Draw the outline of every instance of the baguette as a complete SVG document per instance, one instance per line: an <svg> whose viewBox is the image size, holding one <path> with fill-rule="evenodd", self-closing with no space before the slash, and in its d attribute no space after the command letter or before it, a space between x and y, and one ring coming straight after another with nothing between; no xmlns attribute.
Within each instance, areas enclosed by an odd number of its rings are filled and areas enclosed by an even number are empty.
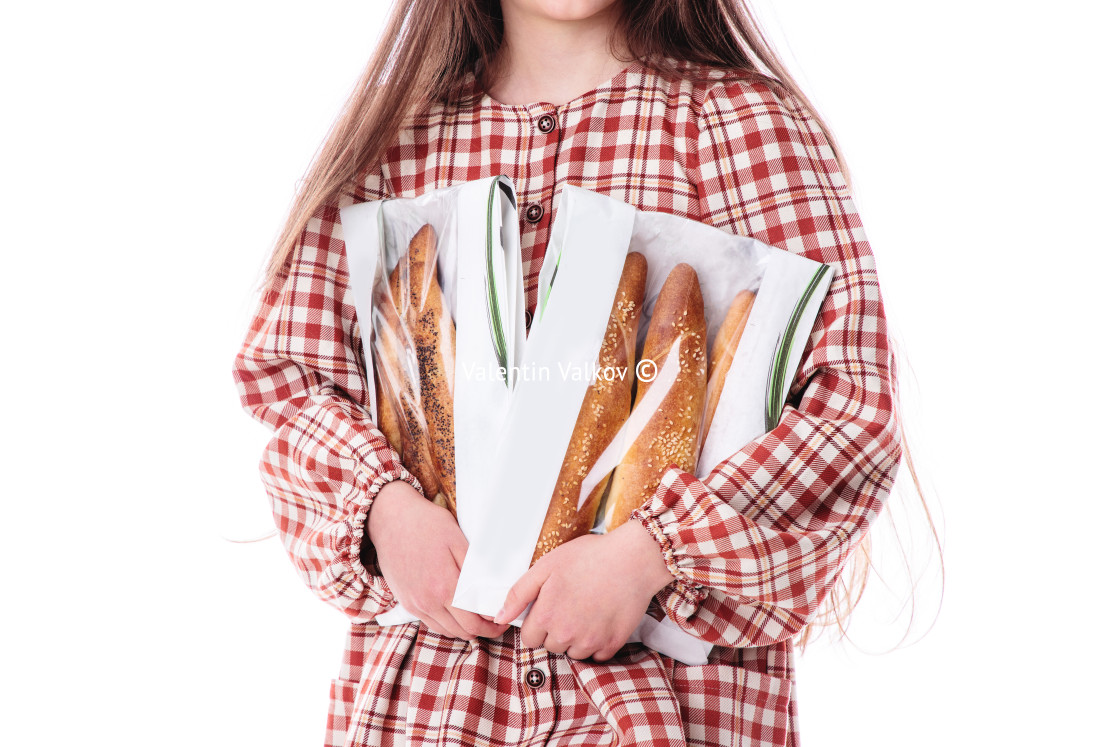
<svg viewBox="0 0 1120 747"><path fill-rule="evenodd" d="M374 375L376 399L377 427L384 435L392 448L399 454L402 447L402 442L399 422L394 405L390 398L391 394L387 389L383 380L383 376L377 373L376 363Z"/></svg>
<svg viewBox="0 0 1120 747"><path fill-rule="evenodd" d="M708 381L702 432L700 442L702 448L707 436L724 384L738 345L746 326L756 295L748 290L742 290L735 297L716 335L711 356L709 360Z"/></svg>
<svg viewBox="0 0 1120 747"><path fill-rule="evenodd" d="M418 478L427 497L454 512L454 480L452 382L454 367L454 325L444 303L435 272L435 233L427 224L411 240L408 253L401 257L388 280L388 285L375 301L377 312L377 333L381 338L375 349L377 354L378 422L392 444L394 430L398 441L394 446L399 451L403 465Z"/></svg>
<svg viewBox="0 0 1120 747"><path fill-rule="evenodd" d="M642 352L642 359L656 363L658 373L653 382L638 381L634 405L635 411L652 384L672 368L669 355L678 340L677 359L679 370L667 393L615 469L604 513L605 529L610 531L626 522L632 511L645 503L654 493L665 471L674 464L688 473L695 469L707 374L706 329L703 300L697 275L691 266L681 262L669 274L654 304Z"/></svg>
<svg viewBox="0 0 1120 747"><path fill-rule="evenodd" d="M427 441L446 507L455 514L454 423L453 406L455 328L438 282L435 230L429 225L424 225L409 245L409 300L406 318L414 345L420 384L420 399L426 424Z"/></svg>
<svg viewBox="0 0 1120 747"><path fill-rule="evenodd" d="M583 505L579 506L583 480L621 428L629 415L636 353L636 340L645 290L647 264L643 254L631 252L626 257L598 358L600 372L624 367L624 375L620 377L597 376L586 391L537 543L532 563L556 547L591 530L610 475L605 476L591 491Z"/></svg>
<svg viewBox="0 0 1120 747"><path fill-rule="evenodd" d="M395 451L401 454L403 448L398 395L403 384L397 363L396 346L401 344L402 336L399 314L399 273L395 270L390 276L388 288L376 288L373 304L373 321L374 387L376 395L377 425Z"/></svg>

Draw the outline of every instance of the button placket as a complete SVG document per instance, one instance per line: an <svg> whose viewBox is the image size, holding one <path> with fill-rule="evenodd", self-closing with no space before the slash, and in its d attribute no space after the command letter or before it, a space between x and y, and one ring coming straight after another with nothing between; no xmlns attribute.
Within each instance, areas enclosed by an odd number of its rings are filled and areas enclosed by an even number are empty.
<svg viewBox="0 0 1120 747"><path fill-rule="evenodd" d="M526 257L531 253L537 256L543 251L541 247L546 244L550 219L547 214L550 207L556 181L555 169L561 129L559 115L555 107L545 102L529 106L522 131L526 136L528 152L524 156L525 169L523 173L520 195L522 202L523 251ZM526 309L531 312L537 307L537 279L526 275Z"/></svg>

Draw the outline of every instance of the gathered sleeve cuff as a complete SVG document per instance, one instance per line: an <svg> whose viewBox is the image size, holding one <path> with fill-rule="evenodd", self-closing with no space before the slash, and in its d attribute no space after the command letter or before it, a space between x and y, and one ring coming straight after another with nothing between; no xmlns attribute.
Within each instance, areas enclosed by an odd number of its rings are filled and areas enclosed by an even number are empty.
<svg viewBox="0 0 1120 747"><path fill-rule="evenodd" d="M380 489L393 480L404 480L423 493L419 480L404 468L396 453L366 415L351 402L328 391L310 396L298 413L278 429L266 447L260 463L260 472L283 544L305 584L323 600L342 610L355 622L368 622L397 604L389 588L377 570L365 528L369 510Z"/></svg>
<svg viewBox="0 0 1120 747"><path fill-rule="evenodd" d="M833 587L845 563L884 506L901 458L901 438L895 412L895 374L873 257L838 163L818 123L792 96L757 78L719 80L705 94L698 115L698 149L691 171L706 222L833 266L835 273L792 384L791 391L776 427L745 445L702 477L673 466L665 472L652 497L632 514L658 542L674 581L657 596L667 615L688 632L719 646L761 646L794 637L812 620Z"/></svg>
<svg viewBox="0 0 1120 747"><path fill-rule="evenodd" d="M404 480L422 493L421 482L402 465L400 458L372 418L373 404L362 357L363 346L350 291L339 212L342 204L383 197L376 174L367 179L366 189L320 207L303 230L289 265L263 293L248 333L234 361L233 376L243 409L273 431L258 465L282 543L305 585L356 622L367 622L396 605L392 594L379 572L366 527L369 510L380 489L393 480Z"/></svg>

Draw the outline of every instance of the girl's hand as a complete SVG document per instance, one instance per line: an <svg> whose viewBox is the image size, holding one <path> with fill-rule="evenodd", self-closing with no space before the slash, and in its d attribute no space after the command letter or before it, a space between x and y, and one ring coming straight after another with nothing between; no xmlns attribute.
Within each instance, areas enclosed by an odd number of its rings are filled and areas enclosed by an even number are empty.
<svg viewBox="0 0 1120 747"><path fill-rule="evenodd" d="M608 660L622 647L639 624L652 597L673 579L663 560L658 544L638 521L630 521L606 535L588 535L571 540L546 554L522 576L510 591L501 611L493 619L503 625L520 614L529 603L534 602L521 628L521 640L531 647L539 647L577 659L592 657L597 661Z"/></svg>
<svg viewBox="0 0 1120 747"><path fill-rule="evenodd" d="M384 486L373 501L367 523L367 532L375 548L381 572L397 600L432 630L443 635L468 640L479 636L493 637L501 634L509 625L496 625L475 614L452 607L451 603L468 543L450 512L432 503L405 481L396 480Z"/></svg>

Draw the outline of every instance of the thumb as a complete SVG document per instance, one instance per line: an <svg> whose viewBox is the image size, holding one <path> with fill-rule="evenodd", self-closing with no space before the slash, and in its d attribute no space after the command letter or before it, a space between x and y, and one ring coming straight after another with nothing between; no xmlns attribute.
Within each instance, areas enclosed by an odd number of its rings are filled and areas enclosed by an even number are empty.
<svg viewBox="0 0 1120 747"><path fill-rule="evenodd" d="M447 511L441 511L440 521L432 527L432 534L438 537L438 541L445 545L452 556L457 568L461 570L469 545L465 536L453 517Z"/></svg>
<svg viewBox="0 0 1120 747"><path fill-rule="evenodd" d="M450 539L448 547L455 563L457 569L461 570L468 547L468 543L463 535L460 533Z"/></svg>
<svg viewBox="0 0 1120 747"><path fill-rule="evenodd" d="M509 591L501 609L493 618L495 623L501 625L508 624L514 619L531 603L535 600L541 588L550 574L542 568L542 564L538 563L529 569L514 585Z"/></svg>

